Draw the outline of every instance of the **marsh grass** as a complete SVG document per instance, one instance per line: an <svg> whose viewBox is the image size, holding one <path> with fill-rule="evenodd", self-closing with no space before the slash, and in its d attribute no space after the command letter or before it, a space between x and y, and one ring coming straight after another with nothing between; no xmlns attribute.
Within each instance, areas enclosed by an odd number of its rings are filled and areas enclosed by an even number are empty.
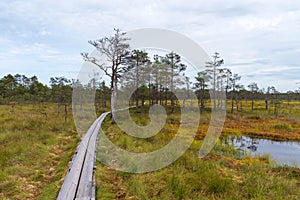
<svg viewBox="0 0 300 200"><path fill-rule="evenodd" d="M272 127L275 127L273 128L279 131L283 131L287 132L292 130L292 126L288 124L284 124L280 123L281 124L276 124Z"/></svg>
<svg viewBox="0 0 300 200"><path fill-rule="evenodd" d="M256 136L262 138L277 140L293 140L300 141L300 125L299 121L300 109L300 102L288 102L282 101L279 108L277 116L272 110L273 108L271 105L271 111L264 108L264 101L256 101L254 111L251 110L251 101L243 101L243 110L236 111L236 109L233 114L228 110L223 130L223 134L242 134L250 136ZM205 124L203 123L203 124L205 128Z"/></svg>
<svg viewBox="0 0 300 200"><path fill-rule="evenodd" d="M203 159L198 159L198 152L209 124L211 110L207 109L202 115L195 140L183 156L171 165L158 171L144 174L132 174L115 171L97 162L96 178L98 199L300 199L300 172L298 168L283 166L275 166L267 155L259 158L252 158L229 146L222 146L220 142L211 153ZM0 105L0 199L55 199L60 188L72 157L79 140L75 127L70 106L69 105L67 118L63 112L57 114L57 104L36 104L16 105L13 110L10 105ZM255 109L252 113L249 102L243 102L243 112L236 111L232 114L228 113L222 134L245 134L280 140L300 140L300 130L299 115L300 111L299 102L282 102L277 116L274 116L273 112L264 110L264 101L255 102ZM180 113L178 107L172 114L167 106L168 119L161 132L154 136L146 139L138 139L129 136L118 128L117 124L111 122L111 116L107 117L102 127L110 139L117 145L126 150L136 152L147 152L156 150L164 146L174 138L180 124ZM149 124L148 107L130 110L131 117L137 124L144 125ZM79 112L75 114L82 124L88 124L92 116L88 115L90 106L83 107L84 112ZM98 108L96 109L98 116L109 109ZM197 106L196 102L187 105Z"/></svg>
<svg viewBox="0 0 300 200"><path fill-rule="evenodd" d="M24 105L15 105L13 113L9 105L0 105L0 199L55 199L62 183L62 179L64 176L68 167L68 163L72 156L79 140L78 136L75 129L73 120L70 109L66 122L63 113L57 114L56 104L24 104ZM47 113L47 117L43 113Z"/></svg>
<svg viewBox="0 0 300 200"><path fill-rule="evenodd" d="M300 169L291 167L274 165L269 156L258 157L252 158L244 152L238 151L231 146L225 146L220 142L215 146L214 150L202 159L198 159L198 152L202 144L202 140L194 140L189 149L176 161L169 166L157 171L141 174L135 174L120 172L114 170L97 162L96 178L97 184L97 199L160 199L205 199L300 199L300 193L299 186L300 184ZM175 135L179 125L179 115L177 112L168 115L167 122L162 131L158 134L150 139L145 140L137 139L127 135L119 129L115 123L112 123L110 118L105 119L104 126L104 131L116 145L129 151L142 152L151 151L160 148L169 142ZM140 124L144 124L148 123L147 108L140 108L139 112L131 111L132 118ZM208 125L209 113L204 113L201 117L198 132L206 129L202 127ZM234 115L230 115L229 118L241 120L249 119L249 116L253 116L253 112ZM275 120L271 118L266 119L264 115L259 114L260 119L253 118L256 120ZM242 134L239 128L236 133Z"/></svg>

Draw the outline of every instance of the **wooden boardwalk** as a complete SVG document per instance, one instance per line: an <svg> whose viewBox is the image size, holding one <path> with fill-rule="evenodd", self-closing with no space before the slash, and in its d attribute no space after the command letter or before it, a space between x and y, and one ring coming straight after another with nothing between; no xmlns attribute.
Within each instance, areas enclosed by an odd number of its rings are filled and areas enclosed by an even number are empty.
<svg viewBox="0 0 300 200"><path fill-rule="evenodd" d="M97 141L99 133L101 130L101 125L104 119L110 112L107 112L102 114L99 118L96 119L90 127L87 132L78 146L69 169L57 198L59 200L72 200L76 199L89 200L95 200L95 189L94 172L96 165L96 159Z"/></svg>

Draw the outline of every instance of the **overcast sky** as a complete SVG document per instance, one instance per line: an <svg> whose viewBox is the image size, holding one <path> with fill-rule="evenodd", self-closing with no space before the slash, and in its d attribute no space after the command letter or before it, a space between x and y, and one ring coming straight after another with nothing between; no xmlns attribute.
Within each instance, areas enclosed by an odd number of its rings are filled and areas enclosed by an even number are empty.
<svg viewBox="0 0 300 200"><path fill-rule="evenodd" d="M185 35L198 43L209 55L217 51L225 59L225 66L242 76L241 82L246 85L253 81L257 82L260 88L274 85L279 91L294 90L300 85L295 84L300 81L300 1L290 0L241 1L235 0L207 0L203 1L187 0L158 1L154 0L133 0L129 1L119 0L92 0L88 1L70 0L55 1L51 0L29 0L25 1L1 0L0 5L0 77L9 73L16 74L37 75L41 81L48 84L50 76L64 76L68 78L75 78L82 64L81 52L90 52L94 49L86 41L113 34L113 28L117 27L125 31L141 28L159 28L172 30Z"/></svg>

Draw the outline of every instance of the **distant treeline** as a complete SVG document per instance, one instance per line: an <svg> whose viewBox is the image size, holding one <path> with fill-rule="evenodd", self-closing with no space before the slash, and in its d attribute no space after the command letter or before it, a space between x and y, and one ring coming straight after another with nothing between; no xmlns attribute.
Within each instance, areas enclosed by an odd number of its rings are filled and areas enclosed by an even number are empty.
<svg viewBox="0 0 300 200"><path fill-rule="evenodd" d="M28 103L49 102L53 102L63 104L70 104L72 100L72 92L76 83L78 87L78 82L73 79L68 79L64 77L51 77L49 82L50 84L49 86L39 82L37 76L28 77L25 75L18 74L14 75L8 74L0 79L0 104L21 103ZM97 88L97 95L99 98L102 94L107 93L108 98L110 94L108 86L107 88L104 82L101 82Z"/></svg>
<svg viewBox="0 0 300 200"><path fill-rule="evenodd" d="M63 77L50 77L49 86L39 82L37 76L27 77L28 76L18 74L14 75L8 74L0 79L0 104L19 103L28 103L49 102L53 102L61 104L70 104L72 100L72 94L73 88L79 85L78 80L70 79ZM265 100L267 102L284 100L289 101L293 100L300 101L300 95L299 91L290 91L283 93L278 92L273 86L266 88L259 89L256 83L252 83L247 86L248 90L243 86L235 83L235 86L232 84L233 80L229 80L232 82L224 86L227 95L227 99L231 99L237 106L240 100ZM137 103L139 105L143 105L146 100L151 104L157 103L162 104L169 99L170 91L162 86L153 84L148 85L144 85L138 89L139 95L133 94L132 101ZM205 103L210 99L210 95L208 85L209 77L204 77L207 76L206 72L199 72L196 78L196 83L190 83L190 89L197 94L199 102L199 106L205 107ZM100 82L92 78L89 84L84 86L81 85L82 88L89 88L93 87L96 91L95 100L98 105L105 107L110 100L111 93L110 88L106 85L104 81ZM228 72L228 69L224 69Z"/></svg>

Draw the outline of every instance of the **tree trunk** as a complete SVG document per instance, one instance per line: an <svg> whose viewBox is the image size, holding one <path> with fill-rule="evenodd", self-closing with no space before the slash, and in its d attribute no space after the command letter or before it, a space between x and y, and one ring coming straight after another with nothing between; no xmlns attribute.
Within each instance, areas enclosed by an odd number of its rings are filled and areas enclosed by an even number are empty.
<svg viewBox="0 0 300 200"><path fill-rule="evenodd" d="M67 120L67 114L68 116L67 108L67 104L64 105L65 110L64 108L65 112L65 123Z"/></svg>
<svg viewBox="0 0 300 200"><path fill-rule="evenodd" d="M138 90L137 88L135 95L136 100L135 105L136 108L138 108L138 104L139 100L138 95Z"/></svg>
<svg viewBox="0 0 300 200"><path fill-rule="evenodd" d="M145 103L145 97L142 97L142 107L144 107Z"/></svg>
<svg viewBox="0 0 300 200"><path fill-rule="evenodd" d="M112 119L113 123L115 121L114 118L115 113L116 109L115 107L117 98L117 77L116 77L114 72L113 71L111 82L111 109Z"/></svg>
<svg viewBox="0 0 300 200"><path fill-rule="evenodd" d="M231 113L233 113L234 108L234 104L233 97L232 95L231 102Z"/></svg>
<svg viewBox="0 0 300 200"><path fill-rule="evenodd" d="M103 106L105 109L107 105L106 104L106 95L105 91L103 91L104 95L104 99Z"/></svg>
<svg viewBox="0 0 300 200"><path fill-rule="evenodd" d="M243 106L242 101L241 99L240 108L241 113L243 110Z"/></svg>

